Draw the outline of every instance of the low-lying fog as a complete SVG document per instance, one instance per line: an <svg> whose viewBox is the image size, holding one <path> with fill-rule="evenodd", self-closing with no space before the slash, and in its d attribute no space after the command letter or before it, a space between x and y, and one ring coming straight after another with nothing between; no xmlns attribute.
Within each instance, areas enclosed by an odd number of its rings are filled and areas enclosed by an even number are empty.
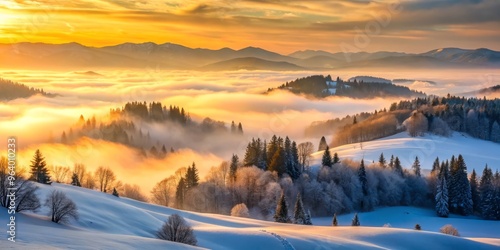
<svg viewBox="0 0 500 250"><path fill-rule="evenodd" d="M242 159L246 143L253 137L270 138L272 134L290 137L297 142L312 141L316 148L320 138L304 138L304 128L314 121L331 119L361 112L388 108L391 103L400 100L396 98L357 99L334 97L318 101L284 92L275 92L269 95L261 95L270 87L275 87L287 81L319 73L303 72L206 72L182 71L177 72L146 69L142 72L121 70L111 71L94 71L99 74L84 74L80 72L0 71L0 77L61 95L52 99L39 96L0 103L0 138L5 142L8 136L16 136L20 152L18 156L20 166L27 166L36 148L40 148L49 165L71 166L75 163L83 163L91 170L101 166L112 167L120 179L132 184L141 184L147 193L155 183L171 174L178 168L186 166L195 161L202 175L211 167L237 153ZM242 123L245 136L235 149L234 143L225 143L225 137L215 137L210 140L186 142L182 145L170 145L167 140L164 145L176 148L177 152L161 160L140 158L129 148L119 144L89 139L83 139L72 145L50 142L50 138L60 138L61 131L66 130L77 121L81 114L86 118L95 115L98 120L107 116L109 109L121 107L128 101L161 101L163 105L175 105L184 107L196 122L206 117L229 123L233 121ZM403 85L431 94L463 93L499 84L500 71L427 71L403 72L324 72L335 77L339 76L344 79L359 75L367 75L392 79L411 79ZM147 125L152 138L164 138L162 130ZM6 150L6 143L2 143L0 150Z"/></svg>

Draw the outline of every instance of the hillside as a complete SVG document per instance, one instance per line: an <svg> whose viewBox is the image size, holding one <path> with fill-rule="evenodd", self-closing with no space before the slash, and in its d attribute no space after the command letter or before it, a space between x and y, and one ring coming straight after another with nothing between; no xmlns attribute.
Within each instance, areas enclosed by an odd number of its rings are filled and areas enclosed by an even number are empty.
<svg viewBox="0 0 500 250"><path fill-rule="evenodd" d="M496 169L500 170L500 144L479 139L474 138L466 134L455 132L449 137L444 137L426 134L424 137L410 137L407 132L402 132L395 135L368 142L348 144L329 149L333 153L337 152L340 158L349 158L359 160L363 159L367 162L377 162L381 153L388 159L392 155L400 157L402 166L408 168L413 164L416 156L418 156L421 163L422 168L430 170L434 161L438 156L440 160L450 159L452 155L462 154L466 162L470 174L474 168L477 173L481 173L486 164L494 170ZM323 152L318 152L314 154L315 164L320 163Z"/></svg>
<svg viewBox="0 0 500 250"><path fill-rule="evenodd" d="M37 94L43 96L52 97L56 95L47 93L42 89L36 89L32 87L29 87L23 84L18 83L8 80L0 78L0 101L6 101L13 100L19 98L27 98Z"/></svg>
<svg viewBox="0 0 500 250"><path fill-rule="evenodd" d="M403 86L395 85L389 82L380 80L380 78L370 77L356 77L345 81L337 77L334 81L331 76L314 75L297 79L283 84L275 88L269 88L267 92L271 92L276 89L289 91L295 94L302 94L318 98L321 98L331 96L343 96L355 98L359 98L392 97L422 97L426 95ZM369 81L357 81L357 78Z"/></svg>
<svg viewBox="0 0 500 250"><path fill-rule="evenodd" d="M154 233L172 213L177 213L184 217L192 225L200 247L210 249L328 249L339 247L346 249L400 248L411 249L496 249L494 245L478 242L464 238L449 236L433 232L377 227L358 227L300 226L289 224L284 224L218 215L187 212L140 202L73 186L55 184L51 186L39 185L38 195L43 199L50 191L56 189L64 192L77 204L80 215L79 221L71 221L69 225L62 225L51 223L45 215L48 211L45 207L35 214L17 214L17 219L19 234L15 244L2 239L2 249L31 249L35 248L52 249L194 249L196 248L155 239ZM0 219L1 224L7 224L7 217L3 215ZM482 221L486 227L493 225L491 221ZM361 215L362 224L368 221ZM495 242L494 238L486 241ZM492 234L483 236L488 238Z"/></svg>
<svg viewBox="0 0 500 250"><path fill-rule="evenodd" d="M211 71L240 70L261 70L284 71L292 71L305 70L305 68L300 67L296 65L286 62L281 61L281 62L270 61L254 57L246 57L240 58L232 59L211 64L204 66L199 68L199 70L206 71L204 70Z"/></svg>

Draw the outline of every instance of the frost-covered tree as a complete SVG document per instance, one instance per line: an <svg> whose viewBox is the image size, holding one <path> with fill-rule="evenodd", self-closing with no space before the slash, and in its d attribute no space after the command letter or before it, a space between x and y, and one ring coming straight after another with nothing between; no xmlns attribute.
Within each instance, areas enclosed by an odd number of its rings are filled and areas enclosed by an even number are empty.
<svg viewBox="0 0 500 250"><path fill-rule="evenodd" d="M311 155L314 151L314 147L312 143L310 142L303 142L305 143L301 143L298 145L298 149L299 161L302 168L302 172L309 166L309 162L311 158Z"/></svg>
<svg viewBox="0 0 500 250"><path fill-rule="evenodd" d="M455 160L452 156L452 168L450 172L450 188L449 192L450 200L450 211L462 214L463 215L468 215L472 213L473 206L472 201L471 189L469 181L467 177L467 168L464 160L461 154Z"/></svg>
<svg viewBox="0 0 500 250"><path fill-rule="evenodd" d="M246 203L242 203L235 205L231 210L231 216L237 217L241 217L248 218L250 217L248 208L247 207L245 204Z"/></svg>
<svg viewBox="0 0 500 250"><path fill-rule="evenodd" d="M172 214L157 233L157 237L160 239L196 246L197 244L197 240L191 227L184 219L183 217L177 214Z"/></svg>
<svg viewBox="0 0 500 250"><path fill-rule="evenodd" d="M338 226L337 214L335 212L332 220L332 226Z"/></svg>
<svg viewBox="0 0 500 250"><path fill-rule="evenodd" d="M360 166L358 170L358 177L361 184L363 195L364 196L366 196L368 193L368 183L367 179L365 166L364 164L364 160L361 160Z"/></svg>
<svg viewBox="0 0 500 250"><path fill-rule="evenodd" d="M304 224L307 225L313 225L312 222L311 218L312 218L310 210L308 210L306 214L305 220Z"/></svg>
<svg viewBox="0 0 500 250"><path fill-rule="evenodd" d="M286 198L284 192L282 192L282 193L276 207L276 209L274 217L275 222L286 223L290 223L290 219L288 215L288 204L287 206Z"/></svg>
<svg viewBox="0 0 500 250"><path fill-rule="evenodd" d="M398 157L395 157L393 165L393 171L398 174L402 177L404 177L404 173L403 169L401 165L401 163Z"/></svg>
<svg viewBox="0 0 500 250"><path fill-rule="evenodd" d="M436 205L436 212L438 216L443 217L448 217L449 213L448 202L449 204L448 192L448 188L445 174L443 173L439 175L439 177L437 181L437 187L435 199Z"/></svg>
<svg viewBox="0 0 500 250"><path fill-rule="evenodd" d="M66 195L63 191L53 190L48 196L44 204L49 208L49 216L51 217L51 221L56 223L65 222L72 218L74 219L78 219L78 210L76 204L70 199Z"/></svg>
<svg viewBox="0 0 500 250"><path fill-rule="evenodd" d="M328 146L326 146L322 159L322 166L326 166L331 168L333 165L333 163L330 151Z"/></svg>
<svg viewBox="0 0 500 250"><path fill-rule="evenodd" d="M305 209L304 211L304 206L302 200L302 198L299 191L299 193L297 195L296 201L294 209L294 224L305 224L306 216Z"/></svg>
<svg viewBox="0 0 500 250"><path fill-rule="evenodd" d="M360 222L358 216L358 215L356 212L352 220L352 224L350 225L355 226L360 226Z"/></svg>

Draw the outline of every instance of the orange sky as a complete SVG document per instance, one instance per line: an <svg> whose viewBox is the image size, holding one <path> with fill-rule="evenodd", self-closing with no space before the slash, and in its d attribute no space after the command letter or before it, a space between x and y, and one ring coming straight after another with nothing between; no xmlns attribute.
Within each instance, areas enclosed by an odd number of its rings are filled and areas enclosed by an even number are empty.
<svg viewBox="0 0 500 250"><path fill-rule="evenodd" d="M0 43L31 42L61 43L74 42L92 46L103 46L129 42L151 42L161 43L170 42L192 47L199 47L216 49L226 47L237 49L249 46L255 46L286 54L297 50L318 49L334 52L343 51L391 51L422 52L441 47L479 48L484 47L500 51L500 33L499 29L500 17L496 12L500 9L500 0L405 0L401 1L341 0L334 1L316 0L170 0L163 1L151 0L94 0L72 1L48 0L0 0Z"/></svg>

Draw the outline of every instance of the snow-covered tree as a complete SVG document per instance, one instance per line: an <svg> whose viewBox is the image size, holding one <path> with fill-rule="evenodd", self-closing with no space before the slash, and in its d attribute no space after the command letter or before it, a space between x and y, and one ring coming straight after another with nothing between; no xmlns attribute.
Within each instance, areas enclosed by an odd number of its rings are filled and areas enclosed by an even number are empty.
<svg viewBox="0 0 500 250"><path fill-rule="evenodd" d="M480 200L480 207L479 205L481 216L486 219L495 219L497 213L494 211L495 193L495 188L493 184L494 178L491 169L486 166L483 171L482 176L480 182L479 190Z"/></svg>
<svg viewBox="0 0 500 250"><path fill-rule="evenodd" d="M313 225L312 222L311 218L312 218L310 210L308 210L305 217L305 221L304 224L307 225Z"/></svg>
<svg viewBox="0 0 500 250"><path fill-rule="evenodd" d="M338 226L337 214L335 212L332 220L332 226Z"/></svg>
<svg viewBox="0 0 500 250"><path fill-rule="evenodd" d="M448 202L449 202L448 193L448 188L447 184L446 177L444 174L440 174L440 175L437 181L437 187L435 199L436 203L436 212L438 216L443 217L448 217L449 213Z"/></svg>
<svg viewBox="0 0 500 250"><path fill-rule="evenodd" d="M470 182L471 194L473 206L473 210L474 212L478 212L479 210L480 199L479 192L479 186L475 169L474 168L470 177Z"/></svg>
<svg viewBox="0 0 500 250"><path fill-rule="evenodd" d="M294 223L297 224L305 224L306 216L306 215L303 204L301 194L300 196L300 191L297 195L296 201L294 209Z"/></svg>
<svg viewBox="0 0 500 250"><path fill-rule="evenodd" d="M350 225L355 226L360 226L360 222L358 216L358 215L356 212L352 220L352 224Z"/></svg>
<svg viewBox="0 0 500 250"><path fill-rule="evenodd" d="M247 207L245 204L246 203L242 203L235 205L231 210L231 216L237 217L241 217L248 218L250 217L248 208Z"/></svg>
<svg viewBox="0 0 500 250"><path fill-rule="evenodd" d="M340 163L340 159L337 153L335 152L333 156L332 163L335 164Z"/></svg>
<svg viewBox="0 0 500 250"><path fill-rule="evenodd" d="M290 223L290 219L288 215L288 207L286 199L284 192L282 192L281 196L277 204L275 213L274 218L275 222L286 223Z"/></svg>

